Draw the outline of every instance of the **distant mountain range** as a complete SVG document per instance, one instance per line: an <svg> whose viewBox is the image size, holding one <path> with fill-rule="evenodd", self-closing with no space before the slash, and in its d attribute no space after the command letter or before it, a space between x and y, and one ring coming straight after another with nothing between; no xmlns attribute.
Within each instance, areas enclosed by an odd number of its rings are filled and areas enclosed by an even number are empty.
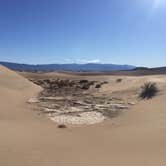
<svg viewBox="0 0 166 166"><path fill-rule="evenodd" d="M6 62L0 62L0 64L8 68L13 70L26 71L107 71L124 70L131 70L136 68L135 66L129 65L125 65L107 64L98 64L94 63L82 64L50 64L36 65L22 64Z"/></svg>

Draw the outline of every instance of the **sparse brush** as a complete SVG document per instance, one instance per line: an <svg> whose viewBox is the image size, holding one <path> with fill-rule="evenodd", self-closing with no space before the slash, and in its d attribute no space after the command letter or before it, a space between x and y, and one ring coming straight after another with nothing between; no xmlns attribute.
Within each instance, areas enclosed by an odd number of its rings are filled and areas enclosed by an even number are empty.
<svg viewBox="0 0 166 166"><path fill-rule="evenodd" d="M156 95L159 91L156 85L156 83L154 83L148 82L150 83L146 83L141 87L142 89L141 93L139 95L140 98L143 99L150 99L154 97L155 95L156 97Z"/></svg>
<svg viewBox="0 0 166 166"><path fill-rule="evenodd" d="M122 82L122 79L120 78L115 81L118 83Z"/></svg>
<svg viewBox="0 0 166 166"><path fill-rule="evenodd" d="M83 83L82 89L87 90L90 88L90 84L88 83L84 84Z"/></svg>
<svg viewBox="0 0 166 166"><path fill-rule="evenodd" d="M79 82L80 84L87 83L88 83L88 80L80 80Z"/></svg>
<svg viewBox="0 0 166 166"><path fill-rule="evenodd" d="M96 89L101 88L101 84L96 84L95 88L98 88Z"/></svg>

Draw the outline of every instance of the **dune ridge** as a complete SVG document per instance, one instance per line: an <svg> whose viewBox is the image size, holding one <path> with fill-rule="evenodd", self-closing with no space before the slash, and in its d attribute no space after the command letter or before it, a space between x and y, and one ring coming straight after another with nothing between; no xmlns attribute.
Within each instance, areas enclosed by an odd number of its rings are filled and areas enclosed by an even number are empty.
<svg viewBox="0 0 166 166"><path fill-rule="evenodd" d="M19 110L19 107L20 106L26 107L26 104L25 104L29 97L36 95L40 90L41 92L41 88L36 85L33 84L18 74L2 66L0 66L0 90L1 94L0 99L0 115L5 115L7 116L3 118L15 117L19 117L18 116L23 113L20 111L20 114L15 115L15 110L18 110ZM14 108L17 107L18 107L17 109ZM13 112L12 110L13 108ZM4 109L6 110L3 110Z"/></svg>

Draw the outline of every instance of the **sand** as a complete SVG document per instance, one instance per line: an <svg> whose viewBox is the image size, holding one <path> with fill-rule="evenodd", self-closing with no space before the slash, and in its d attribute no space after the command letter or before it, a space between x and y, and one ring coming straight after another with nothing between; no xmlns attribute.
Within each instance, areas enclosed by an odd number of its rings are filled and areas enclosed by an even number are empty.
<svg viewBox="0 0 166 166"><path fill-rule="evenodd" d="M130 96L143 82L150 81L157 81L160 88L162 90L158 96L151 100L147 101L140 101L128 111L119 117L109 121L88 127L70 127L66 129L58 129L55 123L54 123L44 116L40 115L36 112L32 110L31 106L27 103L28 99L36 95L42 89L17 74L1 66L0 67L0 133L0 165L5 166L66 166L99 166L103 165L108 166L112 165L117 166L166 166L166 161L165 157L166 151L166 97L166 76L130 77L124 77L124 83L120 83L120 85L116 85L109 89L106 85L101 91L108 91L121 90ZM113 82L114 77L109 76L107 79Z"/></svg>

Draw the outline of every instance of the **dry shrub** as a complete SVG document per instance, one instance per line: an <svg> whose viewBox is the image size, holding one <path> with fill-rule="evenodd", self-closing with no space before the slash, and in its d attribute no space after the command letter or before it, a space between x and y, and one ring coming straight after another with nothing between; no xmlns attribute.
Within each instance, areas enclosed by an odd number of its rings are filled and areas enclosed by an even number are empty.
<svg viewBox="0 0 166 166"><path fill-rule="evenodd" d="M115 81L118 83L122 82L122 79L120 78Z"/></svg>
<svg viewBox="0 0 166 166"><path fill-rule="evenodd" d="M159 91L157 85L156 87L156 83L154 83L148 82L150 83L146 83L140 88L142 89L140 94L139 95L140 98L143 99L150 99L154 97L155 95L156 97L156 95Z"/></svg>

